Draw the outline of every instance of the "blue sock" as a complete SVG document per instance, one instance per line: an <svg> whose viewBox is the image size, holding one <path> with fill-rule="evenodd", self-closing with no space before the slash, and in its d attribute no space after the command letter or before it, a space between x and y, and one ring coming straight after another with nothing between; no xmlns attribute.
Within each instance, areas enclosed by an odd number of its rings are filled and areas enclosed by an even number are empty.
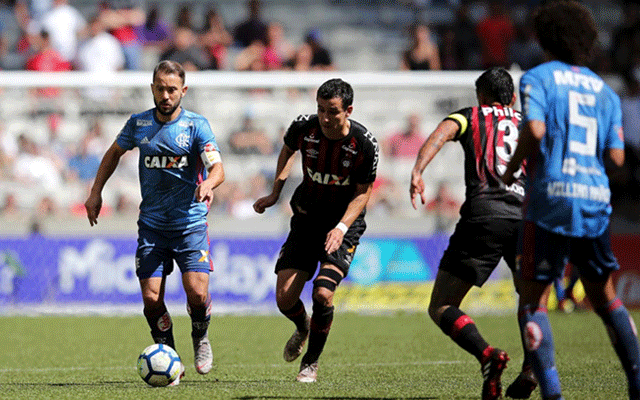
<svg viewBox="0 0 640 400"><path fill-rule="evenodd" d="M554 353L554 346L552 333L546 309L539 308L532 312L527 306L519 311L519 323L524 340L534 372L539 382L543 399L561 399L561 389L559 377L555 364Z"/></svg>
<svg viewBox="0 0 640 400"><path fill-rule="evenodd" d="M640 399L640 354L635 326L626 309L618 297L605 307L597 310L596 311L603 321L607 329L613 346L620 360L628 379L630 399Z"/></svg>

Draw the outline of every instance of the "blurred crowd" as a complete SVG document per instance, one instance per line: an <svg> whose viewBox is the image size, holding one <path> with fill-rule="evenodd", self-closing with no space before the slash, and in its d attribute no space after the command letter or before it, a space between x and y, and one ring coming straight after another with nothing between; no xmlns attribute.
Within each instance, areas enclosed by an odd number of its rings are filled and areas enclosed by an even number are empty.
<svg viewBox="0 0 640 400"><path fill-rule="evenodd" d="M3 0L0 4L0 70L93 71L145 70L163 58L178 61L189 71L206 70L268 71L273 70L337 70L333 49L336 44L323 40L327 33L318 27L308 27L302 37L290 37L290 27L264 13L262 0L249 0L244 3L245 14L226 22L215 3L206 3L203 13L194 14L193 3L180 4L168 20L161 11L161 4L127 0L100 1L88 12L81 13L69 0ZM396 28L405 35L404 47L396 50L397 70L478 70L493 66L526 70L542 62L544 56L533 35L528 16L515 17L507 1L441 1L436 3L451 10L453 18L439 23L418 18L431 5L430 1L398 1L416 12L413 23ZM38 142L29 134L7 134L7 121L0 121L0 180L25 185L40 185L46 193L25 205L11 190L3 190L4 198L0 198L0 216L32 214L85 216L82 203L102 156L112 140L113 132L105 134L100 115L94 116L78 140L68 142L60 137L60 115L54 112L48 115L47 136ZM614 196L640 199L640 7L633 2L622 2L618 5L625 19L602 33L601 44L591 66L595 71L620 77L627 160L627 168L613 179ZM252 202L270 189L275 160L261 171L240 181L228 180L218 190L212 208L241 219L253 217ZM222 146L224 153L239 157L277 157L285 126L275 135L266 133L248 113L237 126L228 127ZM377 132L383 158L411 163L433 126L424 124L418 110L405 116L406 126L386 132ZM457 219L462 196L451 188L452 182L443 179L436 183L423 212L435 216L437 230L450 230ZM381 215L395 215L406 205L406 190L395 178L380 174L371 199L370 212ZM122 189L107 203L104 212L124 215L137 214L136 191ZM137 179L137 159L132 155L124 160L127 165L120 174L124 187ZM40 88L36 94L42 98L57 99L59 88ZM72 201L63 201L53 193L69 186L76 191L67 195ZM629 211L630 219L638 218L637 207ZM524 2L531 10L536 1ZM484 11L472 13L480 5ZM281 209L288 212L285 200Z"/></svg>

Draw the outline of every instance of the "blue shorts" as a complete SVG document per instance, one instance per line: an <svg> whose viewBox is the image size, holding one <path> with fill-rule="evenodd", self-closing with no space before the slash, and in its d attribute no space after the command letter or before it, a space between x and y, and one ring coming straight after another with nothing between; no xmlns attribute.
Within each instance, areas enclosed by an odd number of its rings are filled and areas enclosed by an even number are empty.
<svg viewBox="0 0 640 400"><path fill-rule="evenodd" d="M565 267L569 263L579 271L581 278L594 282L605 281L611 272L620 268L611 248L609 227L600 237L590 238L578 238L565 236L553 233L542 228L532 222L526 221L524 225L519 242L519 254L516 267L521 278L525 280L544 282L549 282L561 276Z"/></svg>
<svg viewBox="0 0 640 400"><path fill-rule="evenodd" d="M213 269L213 264L209 253L210 245L206 223L186 231L162 231L150 228L143 224L139 224L138 237L138 245L135 258L136 266L136 273L139 279L144 279L152 277L162 277L170 274L173 270L173 260L175 260L182 273L190 271L210 273Z"/></svg>

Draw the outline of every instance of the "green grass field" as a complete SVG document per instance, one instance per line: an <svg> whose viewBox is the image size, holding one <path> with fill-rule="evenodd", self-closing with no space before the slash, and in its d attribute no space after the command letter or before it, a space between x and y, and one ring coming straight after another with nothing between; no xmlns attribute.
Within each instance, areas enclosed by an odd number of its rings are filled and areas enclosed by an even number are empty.
<svg viewBox="0 0 640 400"><path fill-rule="evenodd" d="M481 387L479 365L474 358L459 348L430 321L427 315L402 313L382 316L370 316L337 313L325 351L320 360L319 381L313 384L302 384L295 382L299 362L288 364L281 359L282 347L292 332L293 324L279 316L217 316L212 318L210 333L214 354L214 368L209 375L201 376L194 371L188 317L174 317L177 347L187 367L187 375L178 387L150 388L138 377L135 366L138 353L152 342L143 315L127 317L0 317L0 399L356 399L479 399ZM626 380L600 320L594 313L582 312L569 315L551 313L557 352L557 362L566 399L626 399ZM504 388L515 378L523 361L515 315L474 317L480 330L492 345L506 349L512 360L503 376ZM541 398L537 389L532 398ZM634 313L635 319L640 320L639 313Z"/></svg>

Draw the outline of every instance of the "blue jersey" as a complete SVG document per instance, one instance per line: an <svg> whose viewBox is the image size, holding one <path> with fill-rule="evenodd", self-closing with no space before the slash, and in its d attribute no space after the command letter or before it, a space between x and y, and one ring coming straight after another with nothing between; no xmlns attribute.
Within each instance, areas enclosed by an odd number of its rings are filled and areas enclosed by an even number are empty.
<svg viewBox="0 0 640 400"><path fill-rule="evenodd" d="M539 152L527 162L528 179L524 212L525 219L533 222L545 229L561 235L576 237L596 237L602 234L608 226L611 210L609 181L605 172L604 159L608 148L624 148L622 129L620 100L616 93L598 76L586 67L571 66L558 61L551 61L532 69L522 76L520 83L520 93L525 123L533 120L545 122L546 133L541 142Z"/></svg>
<svg viewBox="0 0 640 400"><path fill-rule="evenodd" d="M208 212L208 204L196 201L194 196L197 185L205 179L207 174L201 156L206 146L207 151L218 150L218 146L207 120L202 116L183 109L178 118L166 123L159 122L155 116L155 108L142 113L132 115L116 139L118 145L127 151L137 146L140 150L139 165L139 176L142 198L139 221L152 228L164 230L185 230L206 223L206 216Z"/></svg>

